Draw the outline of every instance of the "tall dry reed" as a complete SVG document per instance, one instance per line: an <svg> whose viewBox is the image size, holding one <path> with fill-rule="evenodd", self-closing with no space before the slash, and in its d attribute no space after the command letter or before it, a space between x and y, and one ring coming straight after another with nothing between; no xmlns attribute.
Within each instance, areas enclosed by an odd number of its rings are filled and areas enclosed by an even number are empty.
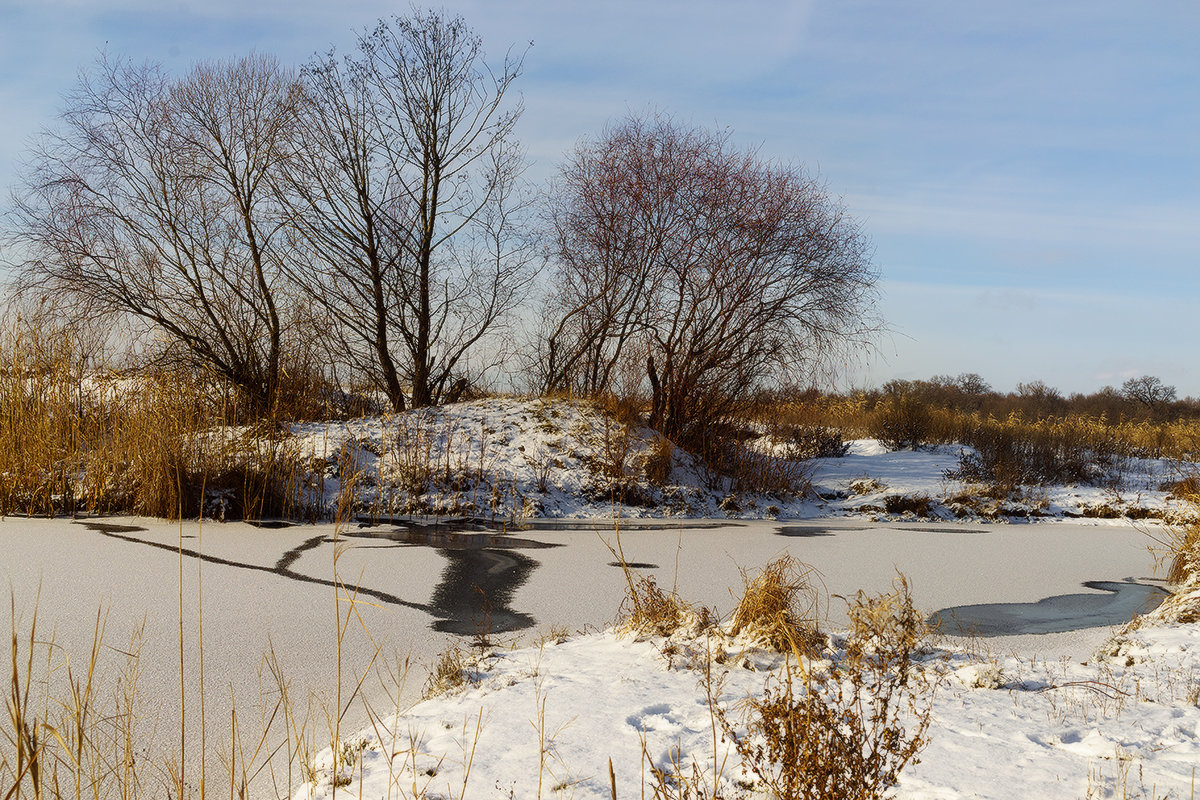
<svg viewBox="0 0 1200 800"><path fill-rule="evenodd" d="M0 515L47 516L82 513L130 513L174 519L208 513L220 517L313 516L318 512L319 491L313 489L314 479L282 426L268 422L249 427L233 425L237 411L205 377L185 370L118 373L87 365L68 336L44 337L38 331L18 326L0 334L0 442Z"/></svg>

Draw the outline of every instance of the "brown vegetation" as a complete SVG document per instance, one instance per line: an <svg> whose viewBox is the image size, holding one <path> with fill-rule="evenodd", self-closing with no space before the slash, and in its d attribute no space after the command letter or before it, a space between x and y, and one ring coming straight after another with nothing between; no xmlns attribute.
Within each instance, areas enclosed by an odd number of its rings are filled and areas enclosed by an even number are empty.
<svg viewBox="0 0 1200 800"><path fill-rule="evenodd" d="M907 583L901 576L893 593L871 597L860 591L849 604L850 630L843 643L843 654L826 664L798 661L789 665L761 696L747 700L745 716L746 735L739 735L724 712L720 717L726 736L732 740L743 764L774 797L789 800L845 799L870 800L884 796L906 764L914 763L927 742L935 680L921 668L918 657L927 632L922 617L913 607Z"/></svg>
<svg viewBox="0 0 1200 800"><path fill-rule="evenodd" d="M318 512L320 475L312 474L283 430L268 420L249 427L236 425L239 408L227 402L214 384L187 370L163 370L126 375L92 369L85 373L68 338L46 343L36 330L19 328L0 337L0 441L0 514L49 515L64 513L134 513L173 519L208 514L225 518L308 517Z"/></svg>
<svg viewBox="0 0 1200 800"><path fill-rule="evenodd" d="M785 553L769 563L753 576L743 570L743 592L730 621L730 630L733 635L744 634L767 644L778 651L808 657L815 656L828 642L819 629L821 595L814 582L819 579L815 569Z"/></svg>

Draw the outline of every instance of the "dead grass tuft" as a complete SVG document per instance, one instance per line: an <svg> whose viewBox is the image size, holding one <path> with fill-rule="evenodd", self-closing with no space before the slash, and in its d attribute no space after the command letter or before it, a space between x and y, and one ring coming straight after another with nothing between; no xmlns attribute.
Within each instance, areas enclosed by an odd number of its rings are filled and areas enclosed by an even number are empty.
<svg viewBox="0 0 1200 800"><path fill-rule="evenodd" d="M667 484L672 474L675 448L673 443L666 437L661 435L655 435L650 448L644 457L642 464L642 470L647 480L652 486L661 487Z"/></svg>
<svg viewBox="0 0 1200 800"><path fill-rule="evenodd" d="M1166 526L1162 529L1146 530L1146 534L1153 542L1150 546L1160 564L1165 562L1169 564L1166 577L1169 583L1188 588L1200 587L1200 524L1194 523L1185 527L1173 526Z"/></svg>
<svg viewBox="0 0 1200 800"><path fill-rule="evenodd" d="M815 569L785 553L768 563L754 577L742 570L744 589L730 623L733 635L744 634L768 644L775 650L813 657L826 645L826 639L818 628L821 594L813 583L820 578Z"/></svg>
<svg viewBox="0 0 1200 800"><path fill-rule="evenodd" d="M1170 583L1187 588L1200 588L1200 522L1195 518L1200 511L1200 495L1183 488L1179 496L1190 509L1192 514L1188 523L1180 525L1166 525L1160 528L1143 528L1144 533L1151 539L1150 549L1160 567L1163 562L1169 563L1166 577ZM1178 483L1184 487L1189 487L1196 476L1191 476Z"/></svg>
<svg viewBox="0 0 1200 800"><path fill-rule="evenodd" d="M669 636L681 630L697 627L699 623L699 616L674 590L668 591L658 585L653 575L639 576L629 574L627 594L622 604L621 618L618 627L638 635Z"/></svg>
<svg viewBox="0 0 1200 800"><path fill-rule="evenodd" d="M450 644L439 656L431 668L422 692L422 698L426 699L447 694L471 683L473 674L471 667L471 652L456 644Z"/></svg>

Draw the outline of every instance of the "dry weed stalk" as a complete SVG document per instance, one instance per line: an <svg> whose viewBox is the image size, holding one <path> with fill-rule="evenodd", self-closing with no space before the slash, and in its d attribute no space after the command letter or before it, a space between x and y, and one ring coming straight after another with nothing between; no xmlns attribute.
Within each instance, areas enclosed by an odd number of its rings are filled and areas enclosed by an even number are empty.
<svg viewBox="0 0 1200 800"><path fill-rule="evenodd" d="M10 599L13 615L10 641L9 686L6 699L7 717L0 740L0 788L5 788L4 800L78 797L135 799L155 794L139 764L141 743L137 698L138 664L143 632L135 629L129 647L122 650L127 658L110 693L102 679L100 657L104 644L106 612L97 612L90 651L79 669L51 636L45 640L40 634L36 604L27 638L18 634L15 599Z"/></svg>
<svg viewBox="0 0 1200 800"><path fill-rule="evenodd" d="M1190 489L1176 489L1178 497L1190 508L1192 521L1185 525L1167 525L1160 528L1147 527L1142 530L1151 540L1150 548L1158 566L1169 561L1167 579L1170 583L1189 589L1200 588L1200 519L1200 493ZM1179 482L1176 486L1191 487L1195 482L1196 475L1192 475Z"/></svg>
<svg viewBox="0 0 1200 800"><path fill-rule="evenodd" d="M901 576L891 594L870 597L860 591L849 605L851 629L844 643L844 654L825 665L788 661L782 674L767 686L763 696L746 702L746 735L739 735L724 712L719 712L726 736L733 742L746 768L775 797L784 800L870 800L883 797L903 767L914 761L926 742L935 683L915 661L926 631L921 615L913 608L907 582Z"/></svg>

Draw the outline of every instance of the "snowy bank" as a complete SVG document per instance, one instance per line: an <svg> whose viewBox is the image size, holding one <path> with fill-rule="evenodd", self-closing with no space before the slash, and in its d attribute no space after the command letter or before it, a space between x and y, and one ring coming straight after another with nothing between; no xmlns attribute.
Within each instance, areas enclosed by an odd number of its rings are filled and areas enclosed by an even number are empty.
<svg viewBox="0 0 1200 800"><path fill-rule="evenodd" d="M717 797L765 797L761 779L735 750L720 721L728 720L736 737L747 737L748 700L782 684L784 656L727 634L722 632L661 637L622 635L614 629L577 637L549 637L535 646L508 651L488 647L461 652L461 680L398 715L377 718L374 724L318 755L311 765L311 781L294 796L299 800L327 798L337 794L362 798L453 797L641 797L654 790L655 770L691 781ZM900 775L893 791L898 798L1013 798L1193 797L1200 747L1200 625L1177 621L1200 604L1200 591L1194 590L1117 632L1097 653L1083 660L1043 661L991 653L980 643L966 648L944 641L920 649L914 665L936 688L918 698L915 710L902 717L912 730L923 702L931 702L927 747ZM807 670L846 660L849 648L845 634L835 633Z"/></svg>
<svg viewBox="0 0 1200 800"><path fill-rule="evenodd" d="M593 404L566 400L492 398L387 416L290 426L292 445L313 471L308 489L328 515L350 506L374 518L413 515L471 518L512 525L536 518L715 517L745 519L850 516L874 520L933 519L999 520L1060 519L1180 518L1188 512L1169 487L1187 467L1164 459L1129 459L1123 485L1024 487L1018 494L995 497L984 487L949 478L965 449L954 445L892 452L873 439L852 441L844 457L795 461L767 436L743 445L758 470L790 488L754 491L711 469L652 430L624 425Z"/></svg>

